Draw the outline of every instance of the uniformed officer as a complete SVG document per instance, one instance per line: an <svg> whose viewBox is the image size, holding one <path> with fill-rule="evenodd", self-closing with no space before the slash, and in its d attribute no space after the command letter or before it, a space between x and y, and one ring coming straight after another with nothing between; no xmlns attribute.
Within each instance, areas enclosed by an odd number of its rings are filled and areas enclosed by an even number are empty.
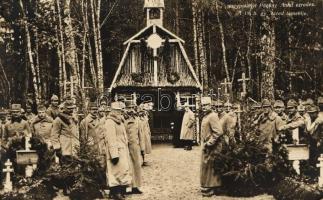
<svg viewBox="0 0 323 200"><path fill-rule="evenodd" d="M273 107L274 107L274 111L279 115L277 116L280 116L283 121L287 121L288 117L285 113L285 106L283 101L281 100L276 100Z"/></svg>
<svg viewBox="0 0 323 200"><path fill-rule="evenodd" d="M52 145L50 139L51 134L51 130L53 126L53 119L49 116L46 113L46 107L43 105L39 105L37 109L38 110L38 114L36 115L34 119L31 123L31 131L33 135L33 136L38 138L45 143L46 143L48 148L50 148Z"/></svg>
<svg viewBox="0 0 323 200"><path fill-rule="evenodd" d="M32 111L31 106L32 105L28 104L27 103L26 108L25 112L26 110L25 114L26 120L27 120L29 124L31 124L33 120L36 116Z"/></svg>
<svg viewBox="0 0 323 200"><path fill-rule="evenodd" d="M20 139L27 136L31 137L31 131L28 122L22 119L21 110L21 104L12 104L11 107L11 121L10 121L5 125L4 134L4 139L3 141L5 146L8 147L10 147L9 146L13 140Z"/></svg>

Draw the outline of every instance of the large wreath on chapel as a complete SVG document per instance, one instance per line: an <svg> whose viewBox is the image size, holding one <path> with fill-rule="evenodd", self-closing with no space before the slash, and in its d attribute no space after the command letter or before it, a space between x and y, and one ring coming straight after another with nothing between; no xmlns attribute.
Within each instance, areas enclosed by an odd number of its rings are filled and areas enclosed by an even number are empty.
<svg viewBox="0 0 323 200"><path fill-rule="evenodd" d="M171 83L171 84L175 84L178 80L179 82L180 76L177 72L172 72L168 74L167 77L167 81Z"/></svg>
<svg viewBox="0 0 323 200"><path fill-rule="evenodd" d="M144 81L144 73L131 73L131 77L134 82L139 83L143 83Z"/></svg>

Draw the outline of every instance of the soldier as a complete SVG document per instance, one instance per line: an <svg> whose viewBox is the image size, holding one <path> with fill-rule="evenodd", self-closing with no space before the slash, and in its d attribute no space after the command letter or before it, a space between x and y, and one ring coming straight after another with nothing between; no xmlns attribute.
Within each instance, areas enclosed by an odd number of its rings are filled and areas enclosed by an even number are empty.
<svg viewBox="0 0 323 200"><path fill-rule="evenodd" d="M282 130L287 130L291 136L293 131L293 130L298 129L299 135L299 137L293 136L293 143L300 143L304 142L305 139L306 141L305 132L305 121L303 117L298 113L297 108L297 102L293 99L292 99L287 102L287 107L288 117L287 124L282 126L281 129Z"/></svg>
<svg viewBox="0 0 323 200"><path fill-rule="evenodd" d="M140 121L139 120L141 132L144 134L144 138L145 150L143 156L142 154L143 160L143 166L148 166L148 164L145 160L145 156L146 154L150 154L152 152L151 137L151 133L149 123L148 113L146 109L148 108L144 106L143 107L143 111L142 109L139 113L139 117Z"/></svg>
<svg viewBox="0 0 323 200"><path fill-rule="evenodd" d="M184 105L185 111L182 122L182 126L180 135L180 139L184 141L186 145L185 146L185 150L192 150L193 140L194 140L195 126L195 117L194 113L190 110L189 106L186 102Z"/></svg>
<svg viewBox="0 0 323 200"><path fill-rule="evenodd" d="M19 104L12 104L11 107L11 121L10 121L5 125L4 134L4 146L6 146L8 148L12 141L16 139L22 139L22 138L27 136L31 136L31 131L28 122L22 119L21 110L21 105Z"/></svg>
<svg viewBox="0 0 323 200"><path fill-rule="evenodd" d="M214 171L214 157L213 155L214 151L221 151L221 137L223 133L217 114L212 111L211 106L211 99L202 99L202 107L204 116L202 120L201 127L201 138L202 154L200 176L201 191L203 196L210 196L214 195L215 189L221 186L221 181L219 173Z"/></svg>
<svg viewBox="0 0 323 200"><path fill-rule="evenodd" d="M48 116L49 115L52 119L56 120L55 119L58 115L60 113L59 104L59 100L57 95L52 95L51 99L51 103L46 112Z"/></svg>
<svg viewBox="0 0 323 200"><path fill-rule="evenodd" d="M125 125L128 138L130 155L132 166L133 171L132 172L132 194L139 194L143 193L138 189L141 187L142 183L142 162L141 155L144 154L145 146L144 135L140 128L139 123L139 118L135 110L136 109L136 105L131 101L126 104Z"/></svg>
<svg viewBox="0 0 323 200"><path fill-rule="evenodd" d="M38 114L35 117L31 124L31 131L33 135L34 136L38 138L45 143L46 143L48 148L52 147L51 141L50 138L51 134L51 130L53 126L53 119L46 114L46 107L43 105L39 105L37 109L38 110Z"/></svg>
<svg viewBox="0 0 323 200"><path fill-rule="evenodd" d="M272 142L277 136L277 132L280 131L280 127L284 124L283 120L278 116L278 114L273 111L272 106L269 100L265 98L262 102L262 107L263 111L258 118L255 123L257 124L257 133L260 140L264 142L264 145L268 148L269 152L272 152Z"/></svg>
<svg viewBox="0 0 323 200"><path fill-rule="evenodd" d="M130 160L127 135L122 115L122 106L120 102L112 102L111 105L111 112L107 118L104 125L104 138L106 154L107 166L106 177L107 175L107 183L110 188L110 195L112 199L124 199L124 195L126 187L130 185L132 181L131 171Z"/></svg>
<svg viewBox="0 0 323 200"><path fill-rule="evenodd" d="M8 122L7 117L7 113L5 109L1 108L0 111L0 145L2 145L3 137L4 139L4 134L5 124Z"/></svg>
<svg viewBox="0 0 323 200"><path fill-rule="evenodd" d="M287 121L288 117L285 113L284 110L285 112L285 106L283 101L281 100L276 100L273 107L274 107L274 110L283 121Z"/></svg>
<svg viewBox="0 0 323 200"><path fill-rule="evenodd" d="M106 109L105 111L106 107L102 106L101 105L98 109L98 117L101 119L105 119L106 117Z"/></svg>
<svg viewBox="0 0 323 200"><path fill-rule="evenodd" d="M100 136L98 131L99 121L98 112L98 108L95 102L90 102L88 106L89 112L87 116L80 122L80 141L81 149L83 149L83 147L88 146L91 148L91 152L99 154L96 156L102 155L102 152L99 145L100 143Z"/></svg>
<svg viewBox="0 0 323 200"><path fill-rule="evenodd" d="M224 109L224 105L222 101L218 101L217 106L217 110L218 116L220 120L224 117L225 113Z"/></svg>
<svg viewBox="0 0 323 200"><path fill-rule="evenodd" d="M64 105L63 112L59 113L55 120L53 122L53 127L51 131L51 142L56 153L59 158L62 165L69 163L72 158L76 156L77 150L79 146L79 131L77 122L73 116L73 114L75 107L74 101L71 99L65 99Z"/></svg>
<svg viewBox="0 0 323 200"><path fill-rule="evenodd" d="M36 116L32 111L31 106L32 105L28 104L26 106L26 110L25 115L26 119L29 123L30 124L31 124L33 120Z"/></svg>

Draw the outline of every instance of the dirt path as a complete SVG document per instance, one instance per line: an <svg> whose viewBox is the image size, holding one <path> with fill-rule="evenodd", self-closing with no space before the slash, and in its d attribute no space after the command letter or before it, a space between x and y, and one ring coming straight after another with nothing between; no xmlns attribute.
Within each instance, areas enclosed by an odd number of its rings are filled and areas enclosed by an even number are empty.
<svg viewBox="0 0 323 200"><path fill-rule="evenodd" d="M202 198L199 188L199 182L200 148L196 147L191 151L186 151L182 149L174 148L170 145L154 145L152 154L148 155L147 159L150 164L151 165L143 168L143 187L141 188L144 193L140 195L132 195L127 197L128 200L195 200L204 199L227 200L236 200L240 199L251 200L273 200L273 197L266 195L259 196L251 198L237 198L221 196L206 198Z"/></svg>

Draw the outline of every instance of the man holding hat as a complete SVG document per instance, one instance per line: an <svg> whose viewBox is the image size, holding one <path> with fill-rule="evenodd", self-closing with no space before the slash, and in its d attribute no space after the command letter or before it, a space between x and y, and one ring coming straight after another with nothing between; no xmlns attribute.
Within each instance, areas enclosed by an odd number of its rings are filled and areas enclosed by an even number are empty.
<svg viewBox="0 0 323 200"><path fill-rule="evenodd" d="M55 120L53 122L53 127L51 131L51 142L55 151L57 156L59 157L62 164L70 162L68 161L77 155L77 149L79 146L79 132L78 125L76 120L73 116L75 105L73 99L67 98L64 103L63 112L59 113Z"/></svg>
<svg viewBox="0 0 323 200"><path fill-rule="evenodd" d="M278 131L280 131L280 127L284 124L283 120L278 116L278 114L273 111L271 103L268 99L264 99L262 102L262 108L263 112L260 115L256 121L257 127L257 131L259 138L263 141L265 146L266 146L271 153L272 150L272 141L274 138L275 140L278 135Z"/></svg>
<svg viewBox="0 0 323 200"><path fill-rule="evenodd" d="M183 117L181 129L180 136L180 140L183 140L185 143L185 150L192 150L193 140L194 140L195 128L195 117L194 113L190 110L189 105L190 104L186 103L184 105L185 112Z"/></svg>
<svg viewBox="0 0 323 200"><path fill-rule="evenodd" d="M214 195L216 188L221 187L221 175L217 172L214 171L214 154L213 152L217 151L221 151L221 145L223 133L222 128L219 122L219 119L216 113L212 111L211 102L211 98L207 97L201 99L201 102L204 116L201 123L201 137L202 155L201 164L200 177L201 191L203 196L210 196Z"/></svg>
<svg viewBox="0 0 323 200"><path fill-rule="evenodd" d="M22 119L21 110L21 104L12 104L11 107L11 121L10 121L5 125L4 134L4 138L3 143L4 141L4 146L9 147L10 143L15 139L23 139L21 138L27 136L31 136L31 134L30 127L28 122Z"/></svg>
<svg viewBox="0 0 323 200"><path fill-rule="evenodd" d="M298 129L299 134L298 141L296 137L293 138L294 142L299 143L300 141L305 139L305 132L304 134L305 128L305 121L303 117L298 113L297 108L298 104L297 103L294 99L290 99L287 103L287 107L288 117L287 124L282 126L281 129L282 130L287 130L291 136L293 131L293 130Z"/></svg>
<svg viewBox="0 0 323 200"><path fill-rule="evenodd" d="M51 98L51 103L46 112L48 116L49 116L53 119L55 119L58 115L60 113L59 108L59 99L57 95L53 94Z"/></svg>
<svg viewBox="0 0 323 200"><path fill-rule="evenodd" d="M50 138L51 134L51 130L53 126L53 119L46 114L46 107L43 105L39 105L37 109L38 110L38 114L35 117L31 124L31 131L33 135L33 136L37 137L47 144L48 149L49 148L52 146Z"/></svg>
<svg viewBox="0 0 323 200"><path fill-rule="evenodd" d="M120 102L112 102L111 105L111 111L104 125L103 131L104 135L105 151L107 163L107 169L106 173L107 179L107 183L110 188L110 195L112 199L124 199L124 196L126 188L131 185L132 181L130 161L130 157L129 153L128 144L127 134L122 115L122 106Z"/></svg>
<svg viewBox="0 0 323 200"><path fill-rule="evenodd" d="M143 193L138 189L141 187L142 183L142 160L141 155L144 154L145 146L144 139L144 135L140 128L139 121L140 120L135 110L136 108L136 104L132 101L126 101L126 102L125 125L128 138L128 143L132 167L132 193L135 194L139 194Z"/></svg>

